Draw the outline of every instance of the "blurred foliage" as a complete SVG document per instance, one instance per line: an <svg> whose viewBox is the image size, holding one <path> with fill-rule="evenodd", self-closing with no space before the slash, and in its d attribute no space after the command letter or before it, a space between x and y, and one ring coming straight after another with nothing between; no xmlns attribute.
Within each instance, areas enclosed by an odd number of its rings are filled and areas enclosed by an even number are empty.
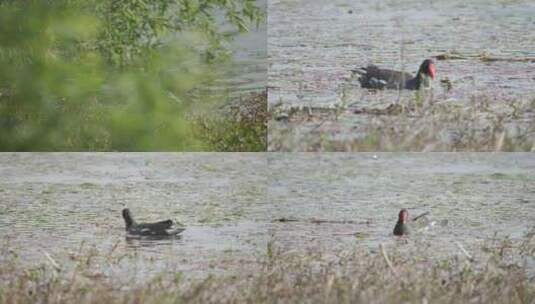
<svg viewBox="0 0 535 304"><path fill-rule="evenodd" d="M208 149L215 151L245 151L258 152L266 150L267 142L267 91L260 93L253 93L242 97L234 103L210 116L202 115L195 120L196 134L204 141L208 143Z"/></svg>
<svg viewBox="0 0 535 304"><path fill-rule="evenodd" d="M4 151L84 151L117 150L123 151L174 150L202 150L208 145L194 136L191 121L186 116L193 105L200 102L208 103L223 99L206 89L213 80L210 71L217 68L217 62L225 60L224 42L231 36L219 30L215 10L224 13L229 24L239 30L246 30L245 24L261 20L262 12L250 0L158 1L127 0L115 1L0 1L0 149Z"/></svg>
<svg viewBox="0 0 535 304"><path fill-rule="evenodd" d="M85 7L91 9L104 20L103 27L95 43L108 60L116 64L128 64L137 56L164 43L171 33L187 31L194 31L202 34L205 42L201 45L197 45L198 49L208 61L226 59L229 54L225 45L235 33L248 31L248 24L253 23L259 24L264 19L264 12L255 6L255 0L129 0L107 1L93 0L91 1L82 1ZM235 30L222 31L221 20L217 20L216 15L220 15Z"/></svg>

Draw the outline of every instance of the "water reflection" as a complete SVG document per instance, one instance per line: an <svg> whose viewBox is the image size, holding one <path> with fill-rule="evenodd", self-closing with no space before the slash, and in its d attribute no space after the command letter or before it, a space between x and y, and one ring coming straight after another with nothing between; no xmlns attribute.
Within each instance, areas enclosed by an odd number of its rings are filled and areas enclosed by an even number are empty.
<svg viewBox="0 0 535 304"><path fill-rule="evenodd" d="M268 64L267 57L267 20L258 25L250 25L249 32L238 34L231 43L232 59L232 64L223 71L213 71L220 74L214 89L229 91L233 95L239 95L247 92L264 90L267 84L267 68ZM267 0L257 0L256 5L267 11Z"/></svg>
<svg viewBox="0 0 535 304"><path fill-rule="evenodd" d="M181 235L163 236L135 236L126 234L125 241L129 248L153 247L162 246L169 246L177 244L178 245L183 245L182 237Z"/></svg>

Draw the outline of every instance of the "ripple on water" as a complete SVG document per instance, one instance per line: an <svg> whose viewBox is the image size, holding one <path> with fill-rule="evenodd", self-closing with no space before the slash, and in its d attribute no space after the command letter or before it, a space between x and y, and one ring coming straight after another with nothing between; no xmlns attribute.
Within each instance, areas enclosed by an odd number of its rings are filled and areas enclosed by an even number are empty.
<svg viewBox="0 0 535 304"><path fill-rule="evenodd" d="M80 252L86 256L97 252L95 266L111 277L124 280L134 279L141 281L161 272L187 272L192 276L204 276L214 272L227 271L233 272L244 267L256 267L254 253L265 248L266 239L265 190L265 160L258 154L195 154L155 153L61 154L0 154L0 173L7 178L0 180L0 233L20 255L22 262L32 265L47 261L44 253L50 254L60 265L74 265ZM184 224L188 229L177 239L148 240L126 238L121 211L127 205L139 221L152 221L170 218ZM111 253L118 263L108 263L104 258Z"/></svg>
<svg viewBox="0 0 535 304"><path fill-rule="evenodd" d="M400 208L408 208L412 217L430 210L430 220L436 223L431 229L417 228L423 231L413 236L410 244L415 245L425 242L436 248L437 256L453 254L458 252L455 242L459 241L469 248L475 247L477 242L493 237L496 232L501 236L521 237L531 228L535 219L535 204L526 203L532 201L532 190L535 186L535 157L531 154L431 153L426 154L378 153L338 154L334 153L308 154L270 154L269 202L273 202L271 211L275 218L299 219L299 222L275 223L271 232L276 240L295 250L316 246L346 249L362 245L375 249L379 243L397 244L391 234ZM348 224L325 223L318 224L311 220L317 218L334 221L353 221Z"/></svg>
<svg viewBox="0 0 535 304"><path fill-rule="evenodd" d="M374 63L383 66L415 72L422 60L449 51L455 51L468 55L490 54L510 58L526 57L533 54L535 24L531 20L535 7L534 2L520 1L503 6L501 2L473 1L466 5L463 1L442 1L438 2L416 1L383 4L379 6L374 2L355 1L347 5L342 5L336 1L332 2L302 0L292 2L274 1L270 7L268 50L270 60L269 86L273 88L269 103L282 102L292 104L304 103L318 105L340 101L336 93L345 82L352 68ZM535 94L533 83L535 76L535 62L483 62L478 59L437 61L438 78L448 77L455 83L453 91L442 97L464 100L476 93L495 97L497 90L502 96L511 97ZM365 103L374 101L374 96L359 95L358 90L350 98ZM396 98L397 93L392 92L389 97ZM400 45L403 40L403 60Z"/></svg>

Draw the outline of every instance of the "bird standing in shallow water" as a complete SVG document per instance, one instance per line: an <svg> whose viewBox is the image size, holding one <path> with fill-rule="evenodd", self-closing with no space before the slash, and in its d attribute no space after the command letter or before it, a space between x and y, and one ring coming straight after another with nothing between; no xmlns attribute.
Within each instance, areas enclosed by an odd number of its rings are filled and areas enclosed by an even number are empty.
<svg viewBox="0 0 535 304"><path fill-rule="evenodd" d="M133 218L131 214L129 209L126 208L122 210L122 215L125 222L126 228L127 233L131 235L148 236L175 236L179 234L185 230L185 228L177 227L175 228L172 220L161 221L153 223L137 223Z"/></svg>
<svg viewBox="0 0 535 304"><path fill-rule="evenodd" d="M408 212L406 209L402 209L399 213L398 221L397 222L393 231L393 234L397 236L407 235L411 232L409 232L408 221L408 216L409 218Z"/></svg>

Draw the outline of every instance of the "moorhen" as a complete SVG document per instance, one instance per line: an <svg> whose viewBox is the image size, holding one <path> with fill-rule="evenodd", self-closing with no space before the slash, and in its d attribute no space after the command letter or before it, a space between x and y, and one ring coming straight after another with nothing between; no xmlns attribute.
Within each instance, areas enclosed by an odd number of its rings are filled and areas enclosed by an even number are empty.
<svg viewBox="0 0 535 304"><path fill-rule="evenodd" d="M393 231L393 234L397 236L407 235L411 232L409 232L408 223L408 212L406 209L402 209L399 213L399 214L398 220Z"/></svg>
<svg viewBox="0 0 535 304"><path fill-rule="evenodd" d="M416 76L409 73L386 69L382 69L374 65L369 65L363 68L352 70L353 73L359 75L359 81L362 88L379 89L398 89L417 90L421 88L429 87L431 81L435 76L435 67L434 62L430 59L426 59L420 66Z"/></svg>
<svg viewBox="0 0 535 304"><path fill-rule="evenodd" d="M126 229L127 233L131 235L148 236L175 236L179 234L185 230L185 228L179 227L173 228L174 224L172 220L168 220L151 223L136 223L131 214L129 209L126 208L122 210L122 215L124 219L126 225Z"/></svg>

